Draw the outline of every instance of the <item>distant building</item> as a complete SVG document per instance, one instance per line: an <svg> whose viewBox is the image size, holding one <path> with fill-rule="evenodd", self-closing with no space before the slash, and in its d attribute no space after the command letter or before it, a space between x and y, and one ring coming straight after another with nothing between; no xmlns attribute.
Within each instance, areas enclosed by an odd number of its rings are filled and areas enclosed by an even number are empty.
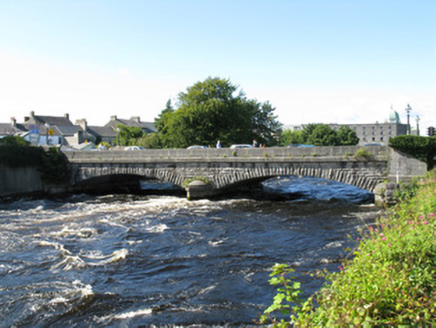
<svg viewBox="0 0 436 328"><path fill-rule="evenodd" d="M28 132L26 128L21 124L17 124L16 119L12 116L10 123L0 123L0 137L11 136L19 135L24 137Z"/></svg>
<svg viewBox="0 0 436 328"><path fill-rule="evenodd" d="M23 125L30 132L29 137L31 143L35 144L35 140L39 138L38 145L65 145L78 144L83 142L83 133L82 129L71 122L69 118L69 114L64 114L64 116L51 116L35 115L34 111L31 111L29 117L25 117Z"/></svg>
<svg viewBox="0 0 436 328"><path fill-rule="evenodd" d="M86 119L76 120L75 125L70 121L68 113L61 116L53 116L35 115L34 111L31 111L29 116L24 117L24 123L17 123L16 118L11 118L10 123L0 123L0 137L11 136L21 136L34 145L66 145L70 146L90 142L97 144L101 142L113 143L117 133L117 125L120 124L127 126L141 128L143 132L147 133L156 132L155 124L148 122L141 122L140 117L133 117L129 120L125 119L120 119L116 116L112 116L110 121L104 126L88 126Z"/></svg>
<svg viewBox="0 0 436 328"><path fill-rule="evenodd" d="M0 137L9 136L22 136L27 141L34 145L60 145L77 144L81 142L82 131L80 127L74 125L69 119L68 113L61 117L53 116L40 116L31 111L29 116L24 118L24 123L17 123L15 118L11 118L10 124L0 123Z"/></svg>
<svg viewBox="0 0 436 328"><path fill-rule="evenodd" d="M140 117L137 116L130 119L121 119L116 117L118 116L111 116L111 120L104 126L107 127L111 127L115 132L116 130L116 126L119 124L130 127L137 127L141 128L143 132L148 133L157 132L157 131L153 123L149 122L141 122Z"/></svg>
<svg viewBox="0 0 436 328"><path fill-rule="evenodd" d="M76 120L75 124L81 127L84 132L83 135L84 139L92 142L98 144L101 142L106 142L110 144L116 137L116 130L109 126L88 126L86 119L79 119L81 120Z"/></svg>
<svg viewBox="0 0 436 328"><path fill-rule="evenodd" d="M374 143L384 145L389 145L389 138L395 137L399 135L403 135L407 134L407 124L402 124L398 113L392 109L390 113L389 118L385 123L380 123L378 122L370 124L328 124L331 128L335 130L339 130L341 126L347 126L354 130L359 138L359 145L362 145Z"/></svg>
<svg viewBox="0 0 436 328"><path fill-rule="evenodd" d="M374 143L388 146L390 138L407 134L407 124L401 123L399 114L391 108L389 118L385 123L378 123L380 122L365 124L340 124L332 123L327 125L334 130L339 130L343 126L347 126L356 132L359 139L359 145L362 145ZM290 125L286 127L293 131L303 130L306 125ZM417 134L417 130L412 128L411 134Z"/></svg>

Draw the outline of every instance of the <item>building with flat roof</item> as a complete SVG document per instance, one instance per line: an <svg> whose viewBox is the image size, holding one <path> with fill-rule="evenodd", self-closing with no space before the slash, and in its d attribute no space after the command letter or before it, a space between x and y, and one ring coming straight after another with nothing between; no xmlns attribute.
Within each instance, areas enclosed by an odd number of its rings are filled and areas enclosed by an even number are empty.
<svg viewBox="0 0 436 328"><path fill-rule="evenodd" d="M377 123L360 124L362 123L343 124L331 123L327 125L334 130L339 130L343 126L347 126L356 132L359 139L359 145L373 144L388 145L390 138L400 135L407 135L407 124L401 123L399 114L391 108L391 111L388 119L383 123L375 122ZM303 130L306 124L302 125L292 125L287 127L293 131ZM418 125L416 129L411 128L411 135L419 135Z"/></svg>
<svg viewBox="0 0 436 328"><path fill-rule="evenodd" d="M368 124L328 124L328 126L335 130L339 130L341 126L347 126L354 130L359 138L359 145L374 144L389 145L389 138L395 137L399 135L403 135L407 134L407 124L401 123L400 118L398 113L392 109L390 113L389 118L386 122L382 123L377 122Z"/></svg>

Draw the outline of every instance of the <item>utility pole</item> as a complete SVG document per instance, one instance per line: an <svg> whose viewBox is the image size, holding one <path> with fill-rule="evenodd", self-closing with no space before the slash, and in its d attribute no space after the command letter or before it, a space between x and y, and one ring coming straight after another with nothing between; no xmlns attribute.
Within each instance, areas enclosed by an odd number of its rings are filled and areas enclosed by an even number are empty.
<svg viewBox="0 0 436 328"><path fill-rule="evenodd" d="M405 110L406 110L407 114L407 135L410 135L410 112L412 109L408 103L407 106Z"/></svg>

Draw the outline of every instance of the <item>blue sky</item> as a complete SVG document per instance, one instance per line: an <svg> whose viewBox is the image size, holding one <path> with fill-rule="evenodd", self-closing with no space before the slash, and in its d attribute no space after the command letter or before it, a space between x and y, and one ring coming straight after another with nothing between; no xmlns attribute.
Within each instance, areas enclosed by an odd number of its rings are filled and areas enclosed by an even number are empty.
<svg viewBox="0 0 436 328"><path fill-rule="evenodd" d="M154 1L114 0L0 0L0 122L8 122L13 115L20 123L32 110L41 115L62 115L68 112L73 122L77 119L87 118L90 125L104 125L113 114L124 119L139 115L143 121L153 121L169 99L176 101L178 93L210 76L228 79L245 91L247 97L272 104L280 121L286 125L306 123L362 123L383 122L389 115L391 106L400 113L403 123L406 118L405 108L410 102L412 123L419 114L421 131L430 125L436 126L436 0L263 0Z"/></svg>

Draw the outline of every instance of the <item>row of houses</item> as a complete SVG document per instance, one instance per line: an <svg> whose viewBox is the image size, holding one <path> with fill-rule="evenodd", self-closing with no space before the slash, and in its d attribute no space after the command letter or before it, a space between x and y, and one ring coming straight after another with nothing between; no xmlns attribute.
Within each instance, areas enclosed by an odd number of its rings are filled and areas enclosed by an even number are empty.
<svg viewBox="0 0 436 328"><path fill-rule="evenodd" d="M103 126L92 126L88 125L86 119L82 119L76 120L75 125L70 121L69 114L65 114L62 116L49 116L35 115L34 111L31 111L29 116L24 117L24 123L17 123L16 118L11 118L10 123L0 123L0 137L9 136L21 136L34 145L63 145L78 148L79 145L84 145L94 143L106 142L110 144L115 144L117 133L117 125L122 125L132 127L140 127L145 133L157 132L152 122L142 122L139 117L133 117L129 119L122 119L115 116L111 116L110 121Z"/></svg>
<svg viewBox="0 0 436 328"><path fill-rule="evenodd" d="M17 123L15 118L11 118L11 123L0 123L0 137L15 135L19 135L24 137L28 141L34 145L62 145L69 146L80 149L80 145L85 145L91 143L96 144L102 142L106 142L110 144L116 144L117 128L119 124L131 127L140 127L145 133L157 132L152 122L142 122L139 117L133 117L129 119L121 119L116 116L111 116L110 121L103 126L88 126L86 119L82 119L76 120L75 125L70 121L68 113L60 117L54 116L44 116L36 115L32 110L29 117L24 117L24 123ZM358 144L363 145L370 143L377 143L383 145L388 144L390 138L395 136L407 134L409 128L410 134L419 135L419 120L416 120L416 129L405 124L401 123L399 114L391 108L390 116L384 123L360 124L328 124L332 129L337 130L343 125L347 125L355 131L360 140ZM304 125L298 126L287 126L292 130L297 130L304 129Z"/></svg>

